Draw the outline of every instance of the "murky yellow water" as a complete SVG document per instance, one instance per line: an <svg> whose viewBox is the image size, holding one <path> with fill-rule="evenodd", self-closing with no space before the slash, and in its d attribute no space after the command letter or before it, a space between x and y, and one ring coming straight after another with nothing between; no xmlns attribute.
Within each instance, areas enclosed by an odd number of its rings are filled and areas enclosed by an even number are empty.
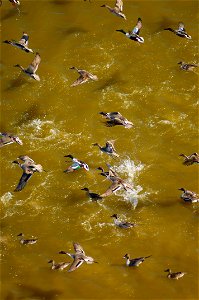
<svg viewBox="0 0 199 300"><path fill-rule="evenodd" d="M198 169L196 165L188 167L183 166L179 153L190 154L198 150L198 116L197 112L198 96L197 92L198 72L182 72L177 64L181 60L192 63L198 63L198 1L124 1L124 11L127 16L127 22L116 17L100 6L104 1L21 1L20 14L5 0L1 8L2 28L2 39L19 39L24 30L30 34L29 47L40 53L42 60L38 71L41 81L37 82L26 76L12 66L18 63L26 68L34 56L2 43L1 62L2 83L1 88L1 130L15 133L24 141L24 146L14 144L1 148L1 231L1 280L1 299L9 300L28 299L45 299L49 300L84 299L198 299L198 204L188 205L181 200L178 188L182 187L198 192ZM126 178L135 187L131 194L121 191L99 203L94 203L87 199L81 188L87 186L94 192L103 193L110 183L97 174L96 168L108 162L115 167L122 178ZM88 265L84 264L76 271L71 273L52 271L47 263L51 258L58 262L71 259L58 254L59 250L73 251L72 241L79 242L84 248L100 264ZM22 171L11 162L22 154L26 154L42 165L48 172L34 175L22 192L14 193ZM102 122L99 111L119 111L135 124L131 130L120 127L106 128ZM146 40L142 46L129 40L115 29L131 30L139 16L144 20L141 35ZM72 154L88 163L90 172L81 171L71 174L62 173L68 165L63 156L67 154ZM69 87L77 77L75 71L68 69L72 66L85 69L97 75L100 80L75 87ZM104 144L108 139L115 139L115 146L120 157L115 160L100 152L92 143ZM110 216L117 212L123 219L136 222L140 225L127 231L114 227ZM178 21L183 21L192 40L181 39L170 32L161 30L167 26L177 26ZM133 257L153 255L137 269L126 267L123 256L127 252ZM22 246L16 237L21 231L28 237L38 237L37 245ZM163 271L167 268L188 273L178 281L169 280ZM135 210L132 203L136 198L139 202Z"/></svg>

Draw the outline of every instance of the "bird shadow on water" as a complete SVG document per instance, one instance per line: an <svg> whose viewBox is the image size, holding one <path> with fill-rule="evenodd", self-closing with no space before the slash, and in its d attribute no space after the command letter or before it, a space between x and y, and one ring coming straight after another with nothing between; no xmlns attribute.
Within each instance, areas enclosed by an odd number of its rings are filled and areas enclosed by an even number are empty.
<svg viewBox="0 0 199 300"><path fill-rule="evenodd" d="M9 82L9 86L4 90L5 92L14 90L21 87L25 85L25 84L30 85L30 81L29 83L21 74L18 78L10 80Z"/></svg>
<svg viewBox="0 0 199 300"><path fill-rule="evenodd" d="M59 31L64 35L72 35L82 33L88 33L88 30L85 29L80 26L72 26L66 29L60 28L58 28L58 32Z"/></svg>
<svg viewBox="0 0 199 300"><path fill-rule="evenodd" d="M18 288L16 292L17 293L10 291L5 298L5 300L18 300L16 299L24 300L28 299L47 300L51 300L58 299L56 298L62 294L62 293L59 289L44 290L40 288L28 285L22 284L21 285L16 288Z"/></svg>
<svg viewBox="0 0 199 300"><path fill-rule="evenodd" d="M120 72L119 71L115 71L114 74L113 72L109 79L105 80L99 87L94 90L95 91L100 91L115 85L119 83L125 84L127 81L123 79Z"/></svg>
<svg viewBox="0 0 199 300"><path fill-rule="evenodd" d="M34 103L25 111L24 112L17 121L16 124L16 126L21 126L25 123L27 123L35 119L41 118L46 116L46 113L42 111L38 103Z"/></svg>
<svg viewBox="0 0 199 300"><path fill-rule="evenodd" d="M51 3L56 5L60 5L60 6L72 3L74 1L68 0L54 0L49 2L51 2Z"/></svg>

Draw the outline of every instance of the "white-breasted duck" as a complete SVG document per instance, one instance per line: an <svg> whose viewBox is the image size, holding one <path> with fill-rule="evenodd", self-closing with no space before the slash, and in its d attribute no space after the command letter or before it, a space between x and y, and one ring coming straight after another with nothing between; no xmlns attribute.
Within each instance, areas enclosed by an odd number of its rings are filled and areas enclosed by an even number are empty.
<svg viewBox="0 0 199 300"><path fill-rule="evenodd" d="M97 143L94 143L93 146L97 146L102 152L106 153L111 156L119 157L119 156L116 152L115 148L114 147L114 142L112 139L111 141L107 141L105 146L101 146Z"/></svg>
<svg viewBox="0 0 199 300"><path fill-rule="evenodd" d="M86 262L88 264L97 263L93 258L85 255L85 251L83 249L78 243L73 243L73 245L75 252L74 254L69 253L64 251L60 251L59 254L66 254L70 256L74 260L69 269L68 272L71 272L75 270L82 265L83 262Z"/></svg>
<svg viewBox="0 0 199 300"><path fill-rule="evenodd" d="M121 0L116 0L115 4L115 8L114 6L113 8L105 4L100 7L104 7L106 8L112 13L117 16L122 18L126 20L126 16L123 13L123 1Z"/></svg>
<svg viewBox="0 0 199 300"><path fill-rule="evenodd" d="M17 235L20 239L20 243L24 245L33 244L35 244L36 243L38 239L37 238L31 239L24 239L24 235L25 234L21 233Z"/></svg>
<svg viewBox="0 0 199 300"><path fill-rule="evenodd" d="M127 229L128 228L134 227L138 225L137 224L124 221L122 221L118 219L118 215L116 214L114 214L110 217L114 218L114 224L118 227Z"/></svg>
<svg viewBox="0 0 199 300"><path fill-rule="evenodd" d="M68 157L72 159L73 163L72 165L67 168L64 172L66 173L70 173L82 168L86 170L87 171L89 171L89 169L88 165L84 162L80 160L79 160L71 155L72 154L70 154L63 157Z"/></svg>
<svg viewBox="0 0 199 300"><path fill-rule="evenodd" d="M127 259L126 260L126 265L129 267L134 266L138 267L139 265L145 261L145 259L149 258L150 257L152 256L150 255L145 257L141 257L132 259L130 259L130 255L129 254L125 254L123 258Z"/></svg>
<svg viewBox="0 0 199 300"><path fill-rule="evenodd" d="M93 201L102 200L102 196L100 196L100 195L96 193L90 192L88 188L85 187L85 188L80 189L86 191L86 194L88 198L89 198Z"/></svg>
<svg viewBox="0 0 199 300"><path fill-rule="evenodd" d="M184 157L184 161L183 164L188 166L193 164L195 163L199 163L199 154L195 152L195 153L192 154L188 156L184 154L182 154L178 155Z"/></svg>
<svg viewBox="0 0 199 300"><path fill-rule="evenodd" d="M29 37L27 33L23 32L22 38L17 42L18 41L12 40L6 40L2 42L9 44L18 48L28 53L30 53L28 52L34 53L32 49L28 48L28 43Z"/></svg>
<svg viewBox="0 0 199 300"><path fill-rule="evenodd" d="M73 66L74 67L69 68L72 69L73 69L77 71L80 75L78 78L71 86L72 87L85 83L90 80L91 80L95 81L99 79L98 78L97 76L90 73L85 70L79 69Z"/></svg>
<svg viewBox="0 0 199 300"><path fill-rule="evenodd" d="M131 128L133 125L133 123L129 121L118 112L111 112L109 113L103 112L98 113L100 114L107 119L106 124L109 128L110 127L117 125L121 125L125 127L126 128Z"/></svg>
<svg viewBox="0 0 199 300"><path fill-rule="evenodd" d="M8 133L0 133L0 148L6 145L13 144L11 143L16 143L20 145L23 145L23 143L19 138L18 136Z"/></svg>
<svg viewBox="0 0 199 300"><path fill-rule="evenodd" d="M186 202L189 202L194 203L199 202L199 197L196 193L192 191L186 190L183 188L181 188L177 189L183 191L182 196L181 194L181 198Z"/></svg>
<svg viewBox="0 0 199 300"><path fill-rule="evenodd" d="M47 262L52 264L51 267L52 270L64 270L69 264L70 266L70 262L65 262L57 263L56 264L54 260L51 260Z"/></svg>
<svg viewBox="0 0 199 300"><path fill-rule="evenodd" d="M188 273L184 272L176 272L172 273L171 270L172 269L168 269L163 272L168 272L167 278L172 279L177 279L177 281L180 277L181 278L186 274Z"/></svg>
<svg viewBox="0 0 199 300"><path fill-rule="evenodd" d="M18 64L13 67L19 67L24 73L37 81L40 81L40 77L36 74L36 72L41 61L41 58L39 53L37 52L35 56L35 57L32 62L28 67L27 69L23 68L22 66Z"/></svg>
<svg viewBox="0 0 199 300"><path fill-rule="evenodd" d="M40 172L44 171L42 166L39 164L35 164L35 163L32 159L27 156L21 156L17 158L23 161L22 165L18 160L13 161L13 163L17 164L23 171L23 173L17 186L15 190L16 191L20 191L24 188L27 183L27 182L35 172Z"/></svg>
<svg viewBox="0 0 199 300"><path fill-rule="evenodd" d="M189 64L181 61L177 64L180 64L180 69L187 71L194 71L197 66L198 68L198 65L196 64Z"/></svg>
<svg viewBox="0 0 199 300"><path fill-rule="evenodd" d="M178 36L184 38L191 39L191 36L187 34L186 30L185 29L184 24L181 22L179 22L179 25L178 29L175 30L169 27L170 28L166 28L163 30L167 30L172 32Z"/></svg>
<svg viewBox="0 0 199 300"><path fill-rule="evenodd" d="M123 29L117 30L116 31L120 32L126 35L126 37L132 40L136 41L140 43L144 43L144 38L139 35L140 31L142 27L142 19L140 18L138 18L137 23L133 30L128 32L124 31Z"/></svg>

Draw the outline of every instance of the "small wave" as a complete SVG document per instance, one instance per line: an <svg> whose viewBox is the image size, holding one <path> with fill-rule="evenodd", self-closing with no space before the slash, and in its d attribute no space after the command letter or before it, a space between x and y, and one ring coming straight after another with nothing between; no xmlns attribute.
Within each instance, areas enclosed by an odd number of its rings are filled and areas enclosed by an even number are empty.
<svg viewBox="0 0 199 300"><path fill-rule="evenodd" d="M5 205L8 204L13 197L13 194L10 192L6 192L2 197L1 195L1 199L0 197L2 203Z"/></svg>

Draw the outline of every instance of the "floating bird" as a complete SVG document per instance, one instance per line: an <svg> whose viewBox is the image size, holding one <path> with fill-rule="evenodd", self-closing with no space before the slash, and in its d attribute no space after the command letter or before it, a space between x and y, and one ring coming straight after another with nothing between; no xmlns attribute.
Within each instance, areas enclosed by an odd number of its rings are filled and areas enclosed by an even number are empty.
<svg viewBox="0 0 199 300"><path fill-rule="evenodd" d="M13 6L19 6L20 5L20 1L16 0L9 0L9 2L11 2Z"/></svg>
<svg viewBox="0 0 199 300"><path fill-rule="evenodd" d="M20 145L23 145L22 141L19 139L20 138L16 136L9 133L0 133L0 148L6 145L13 144L11 143L16 143Z"/></svg>
<svg viewBox="0 0 199 300"><path fill-rule="evenodd" d="M194 71L196 67L197 67L199 66L195 64L191 64L185 63L181 61L182 62L177 63L180 64L180 68L183 70L190 71Z"/></svg>
<svg viewBox="0 0 199 300"><path fill-rule="evenodd" d="M117 30L116 31L120 32L126 35L126 37L132 40L136 41L140 43L144 43L144 38L140 36L139 35L140 31L142 27L142 22L141 18L138 18L137 23L133 30L128 32L125 32L123 29Z"/></svg>
<svg viewBox="0 0 199 300"><path fill-rule="evenodd" d="M87 191L86 192L88 197L93 201L101 200L102 198L99 194L90 192L88 188L82 188L81 190Z"/></svg>
<svg viewBox="0 0 199 300"><path fill-rule="evenodd" d="M89 169L88 165L84 162L75 158L71 155L70 154L63 157L68 157L72 159L73 163L72 165L67 168L64 172L68 173L73 172L81 168L86 169L84 170L89 171Z"/></svg>
<svg viewBox="0 0 199 300"><path fill-rule="evenodd" d="M137 226L137 224L133 223L131 223L123 221L118 220L118 215L116 214L114 214L110 217L114 218L114 224L119 227L122 228L129 228Z"/></svg>
<svg viewBox="0 0 199 300"><path fill-rule="evenodd" d="M177 30L175 30L171 28L166 28L163 30L168 30L172 32L178 36L184 38L191 39L191 36L187 34L186 30L185 29L184 25L181 21L179 24L179 26Z"/></svg>
<svg viewBox="0 0 199 300"><path fill-rule="evenodd" d="M141 257L132 259L130 259L130 255L129 254L125 254L125 255L126 256L122 257L126 259L126 265L129 267L133 266L137 266L137 267L142 263L146 260L144 259L151 257L151 255L145 257Z"/></svg>
<svg viewBox="0 0 199 300"><path fill-rule="evenodd" d="M110 127L117 125L121 125L125 127L126 128L131 128L133 125L133 123L129 121L125 118L118 112L111 112L109 113L103 112L98 113L105 117L108 121L106 121L107 126Z"/></svg>
<svg viewBox="0 0 199 300"><path fill-rule="evenodd" d="M177 280L182 277L186 274L188 273L182 272L178 272L172 273L170 269L168 269L163 272L168 272L167 278L168 277L170 279L177 279Z"/></svg>
<svg viewBox="0 0 199 300"><path fill-rule="evenodd" d="M184 188L180 188L178 189L184 192L182 193L181 197L185 202L189 202L194 203L199 202L199 196L194 192L187 190L184 189Z"/></svg>
<svg viewBox="0 0 199 300"><path fill-rule="evenodd" d="M41 61L41 58L38 52L37 52L35 57L31 64L29 65L27 69L25 69L20 65L19 64L15 65L15 67L19 67L23 72L32 78L38 81L40 81L40 77L36 74L36 72Z"/></svg>
<svg viewBox="0 0 199 300"><path fill-rule="evenodd" d="M79 85L85 83L90 80L90 79L95 81L99 79L98 78L97 76L90 73L84 70L79 69L75 67L71 67L70 69L73 69L77 71L80 75L78 79L71 85L71 87Z"/></svg>
<svg viewBox="0 0 199 300"><path fill-rule="evenodd" d="M101 151L110 155L110 156L114 156L119 157L119 156L116 152L114 146L114 141L107 141L105 146L103 147L101 147L98 143L94 143L93 146L98 146Z"/></svg>
<svg viewBox="0 0 199 300"><path fill-rule="evenodd" d="M66 254L73 258L74 260L69 269L68 272L71 272L75 270L82 265L83 262L86 262L88 264L97 263L92 257L86 256L84 251L82 247L77 243L73 243L74 251L75 249L75 254L71 254L67 252L63 251L58 252L61 254Z"/></svg>
<svg viewBox="0 0 199 300"><path fill-rule="evenodd" d="M13 161L13 163L18 164L21 168L23 171L23 173L17 186L15 190L16 191L21 191L25 186L27 182L35 172L42 172L43 170L42 166L39 164L35 164L35 163L32 159L27 156L20 156L18 159L22 160L24 163L20 164L18 160Z"/></svg>
<svg viewBox="0 0 199 300"><path fill-rule="evenodd" d="M125 19L126 21L126 16L122 13L123 9L123 1L121 0L116 0L115 6L116 7L112 8L111 7L107 5L103 5L100 7L105 7L112 13L117 16Z"/></svg>
<svg viewBox="0 0 199 300"><path fill-rule="evenodd" d="M103 198L111 195L122 188L124 188L127 192L127 189L133 190L133 189L130 184L129 184L120 178L114 178L116 179L112 180L113 182L109 188L102 194L99 196L103 197Z"/></svg>
<svg viewBox="0 0 199 300"><path fill-rule="evenodd" d="M50 260L49 262L48 260L48 263L52 263L51 269L54 270L63 270L69 265L71 264L68 262L63 262L55 264L55 261L54 260Z"/></svg>
<svg viewBox="0 0 199 300"><path fill-rule="evenodd" d="M16 236L20 237L20 243L25 245L30 244L35 244L36 243L38 239L26 239L22 238L25 236L23 235L25 234L21 233Z"/></svg>
<svg viewBox="0 0 199 300"><path fill-rule="evenodd" d="M29 37L27 33L23 32L23 36L22 37L18 42L14 40L8 41L10 40L5 40L4 43L6 43L16 47L24 51L29 53L29 52L33 53L33 50L29 48L28 47L28 43Z"/></svg>
<svg viewBox="0 0 199 300"><path fill-rule="evenodd" d="M184 157L184 161L183 164L188 166L193 164L195 163L199 163L199 155L196 153L194 153L192 154L188 156L187 156L184 154L182 154L178 155Z"/></svg>

